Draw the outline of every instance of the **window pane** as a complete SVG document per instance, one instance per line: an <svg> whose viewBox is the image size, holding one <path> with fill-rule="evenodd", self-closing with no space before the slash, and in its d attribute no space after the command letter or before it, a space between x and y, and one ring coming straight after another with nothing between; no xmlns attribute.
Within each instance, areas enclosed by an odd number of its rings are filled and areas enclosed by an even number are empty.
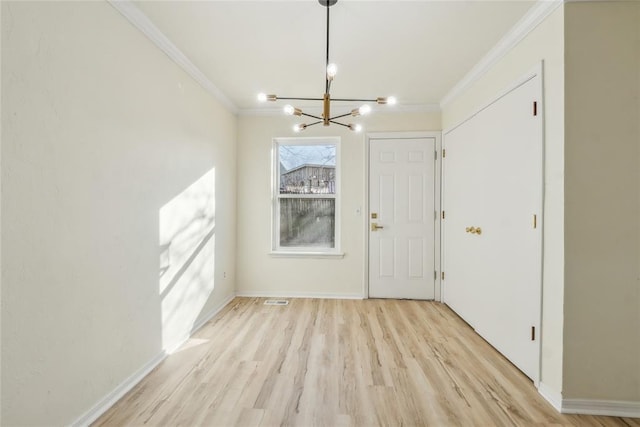
<svg viewBox="0 0 640 427"><path fill-rule="evenodd" d="M335 199L306 199L286 198L280 200L280 247L297 247L301 246L335 248Z"/></svg>
<svg viewBox="0 0 640 427"><path fill-rule="evenodd" d="M336 145L280 145L279 149L280 171L279 182L280 194L335 194L335 179Z"/></svg>

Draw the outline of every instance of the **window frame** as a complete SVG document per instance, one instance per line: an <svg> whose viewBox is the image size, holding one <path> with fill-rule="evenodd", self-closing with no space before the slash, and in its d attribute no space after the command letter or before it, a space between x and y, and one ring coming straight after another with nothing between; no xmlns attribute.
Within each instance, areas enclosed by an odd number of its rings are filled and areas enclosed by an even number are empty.
<svg viewBox="0 0 640 427"><path fill-rule="evenodd" d="M271 255L287 257L343 257L344 255L341 251L341 144L341 137L280 137L273 139L272 152L272 175L271 179L272 195L271 199L272 209L272 217L271 222L272 234ZM335 146L335 194L280 194L280 146L296 146L331 145ZM300 247L280 246L280 203L280 199L334 199L334 248L314 246Z"/></svg>

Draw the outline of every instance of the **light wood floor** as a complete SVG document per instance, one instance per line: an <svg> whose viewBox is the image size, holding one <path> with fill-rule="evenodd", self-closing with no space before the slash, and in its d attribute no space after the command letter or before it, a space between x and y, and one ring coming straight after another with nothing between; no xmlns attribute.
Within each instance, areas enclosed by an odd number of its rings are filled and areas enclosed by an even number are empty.
<svg viewBox="0 0 640 427"><path fill-rule="evenodd" d="M416 425L451 426L569 425L582 426L640 426L640 419L560 415L539 395L530 381L474 332L445 305L432 302L381 300L327 300L291 299L289 306L264 306L261 298L237 298L203 328L179 351L168 358L93 424L98 426L145 425L269 426L274 425L309 426L409 426Z"/></svg>

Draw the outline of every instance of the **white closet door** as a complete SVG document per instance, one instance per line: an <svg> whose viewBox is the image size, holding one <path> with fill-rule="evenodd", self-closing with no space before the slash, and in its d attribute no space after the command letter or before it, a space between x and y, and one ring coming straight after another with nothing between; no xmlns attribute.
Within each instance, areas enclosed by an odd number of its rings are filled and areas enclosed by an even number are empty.
<svg viewBox="0 0 640 427"><path fill-rule="evenodd" d="M537 379L539 372L539 334L541 290L541 264L542 164L542 129L540 103L541 84L539 74L508 93L461 125L445 135L446 157L444 161L444 207L446 214L444 222L444 301L474 327L476 331L531 378ZM465 232L468 227L481 228L481 234Z"/></svg>
<svg viewBox="0 0 640 427"><path fill-rule="evenodd" d="M445 303L473 327L483 307L477 303L481 296L482 290L473 284L485 282L488 278L479 276L486 273L482 266L483 261L478 255L481 250L480 235L471 234L467 228L479 226L486 209L484 191L487 187L482 183L484 168L482 143L476 139L477 133L473 122L466 127L458 129L454 138L446 146L446 157L443 162L444 183L443 200L445 214L443 236L443 259L445 263L443 270L446 275L443 285L443 295Z"/></svg>

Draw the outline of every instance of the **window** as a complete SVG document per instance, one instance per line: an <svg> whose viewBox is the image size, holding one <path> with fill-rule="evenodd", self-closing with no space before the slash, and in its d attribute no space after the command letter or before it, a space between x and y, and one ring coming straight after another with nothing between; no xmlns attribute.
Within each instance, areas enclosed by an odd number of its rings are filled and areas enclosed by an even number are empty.
<svg viewBox="0 0 640 427"><path fill-rule="evenodd" d="M273 247L274 253L321 254L337 254L339 250L339 225L337 220L339 216L339 138L283 138L274 140L273 191Z"/></svg>

